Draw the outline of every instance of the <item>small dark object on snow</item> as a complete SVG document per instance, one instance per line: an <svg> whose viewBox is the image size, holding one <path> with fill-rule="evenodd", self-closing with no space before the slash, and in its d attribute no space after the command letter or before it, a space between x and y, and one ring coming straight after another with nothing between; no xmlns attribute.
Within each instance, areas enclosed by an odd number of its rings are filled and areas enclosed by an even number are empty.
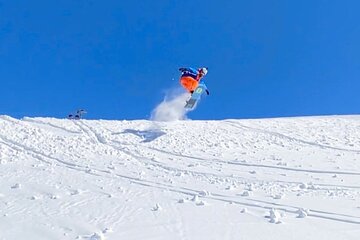
<svg viewBox="0 0 360 240"><path fill-rule="evenodd" d="M76 114L70 114L68 115L68 119L72 119L77 120L81 119L83 115L87 113L85 110L81 109L80 109L76 111Z"/></svg>

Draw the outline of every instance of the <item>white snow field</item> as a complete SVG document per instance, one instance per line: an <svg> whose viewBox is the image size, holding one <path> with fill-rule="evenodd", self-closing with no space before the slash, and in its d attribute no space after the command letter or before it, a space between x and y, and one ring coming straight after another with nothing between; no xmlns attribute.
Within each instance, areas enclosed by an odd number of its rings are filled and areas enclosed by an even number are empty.
<svg viewBox="0 0 360 240"><path fill-rule="evenodd" d="M158 122L143 120L130 121L76 120L45 118L25 118L20 120L0 115L0 240L58 239L123 240L142 239L165 240L232 239L257 240L324 239L328 240L351 239L360 239L360 116L341 116L288 118L253 120L193 121Z"/></svg>

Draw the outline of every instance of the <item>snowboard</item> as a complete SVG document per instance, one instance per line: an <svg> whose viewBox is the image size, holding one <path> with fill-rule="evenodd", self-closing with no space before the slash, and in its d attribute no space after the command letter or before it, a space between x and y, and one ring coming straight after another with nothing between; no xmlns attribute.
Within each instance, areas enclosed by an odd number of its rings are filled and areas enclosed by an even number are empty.
<svg viewBox="0 0 360 240"><path fill-rule="evenodd" d="M191 97L186 103L185 108L188 109L193 109L196 104L200 98L202 94L206 91L206 87L205 84L201 83L200 83L197 88L196 88L191 96Z"/></svg>

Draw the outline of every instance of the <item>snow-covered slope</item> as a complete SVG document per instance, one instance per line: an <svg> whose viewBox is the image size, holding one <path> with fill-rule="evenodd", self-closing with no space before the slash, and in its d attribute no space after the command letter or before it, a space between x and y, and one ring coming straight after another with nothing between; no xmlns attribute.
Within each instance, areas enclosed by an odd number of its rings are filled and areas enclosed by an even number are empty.
<svg viewBox="0 0 360 240"><path fill-rule="evenodd" d="M268 239L359 239L360 232L360 116L291 118L254 120L194 121L158 122L146 121L76 121L45 118L26 118L18 120L3 115L0 119L0 239L92 239L128 239Z"/></svg>

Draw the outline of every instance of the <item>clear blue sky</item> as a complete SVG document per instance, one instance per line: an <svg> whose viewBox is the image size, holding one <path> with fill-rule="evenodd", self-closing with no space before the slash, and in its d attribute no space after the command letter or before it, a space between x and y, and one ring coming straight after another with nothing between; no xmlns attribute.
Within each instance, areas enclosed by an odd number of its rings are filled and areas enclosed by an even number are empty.
<svg viewBox="0 0 360 240"><path fill-rule="evenodd" d="M160 0L127 1L111 0L104 1L86 0L32 0L2 0L0 6L0 113L16 117L31 116L64 117L73 110L84 107L88 112L87 119L148 119L151 111L163 98L165 90L178 87L179 67L209 66L209 72L205 79L212 95L203 99L200 106L188 116L193 119L251 118L335 114L360 114L360 0L307 0L301 1L279 0L215 0L184 0L180 1Z"/></svg>

